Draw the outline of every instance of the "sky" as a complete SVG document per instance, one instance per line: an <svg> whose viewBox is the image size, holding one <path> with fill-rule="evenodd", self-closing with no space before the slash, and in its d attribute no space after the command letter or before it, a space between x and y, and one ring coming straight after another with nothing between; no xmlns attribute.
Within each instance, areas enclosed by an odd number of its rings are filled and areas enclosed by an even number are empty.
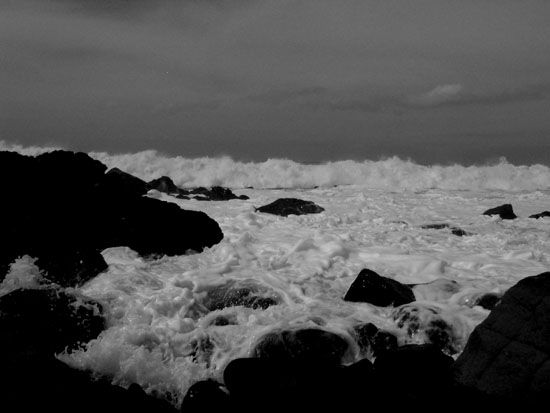
<svg viewBox="0 0 550 413"><path fill-rule="evenodd" d="M0 140L25 145L56 145L75 150L121 153L150 149L190 157L228 155L235 159L260 161L270 158L287 158L303 162L351 159L361 160L397 156L426 164L485 163L504 157L516 164L550 163L550 0L79 0L0 0Z"/></svg>

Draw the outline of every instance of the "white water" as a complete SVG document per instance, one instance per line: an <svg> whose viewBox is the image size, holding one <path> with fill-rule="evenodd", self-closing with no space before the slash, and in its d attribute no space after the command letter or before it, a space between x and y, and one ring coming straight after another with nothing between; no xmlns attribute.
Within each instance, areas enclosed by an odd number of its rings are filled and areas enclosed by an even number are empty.
<svg viewBox="0 0 550 413"><path fill-rule="evenodd" d="M405 283L426 283L436 280L455 280L459 287L450 290L443 282L414 287L415 294L422 306L435 307L452 327L456 347L460 351L473 328L488 315L488 311L472 305L474 298L485 292L502 293L522 278L550 270L550 219L529 220L528 215L550 209L550 192L543 186L549 172L547 167L517 167L504 164L472 171L471 190L430 190L397 192L402 183L385 190L356 185L311 189L241 189L234 192L250 196L248 201L205 202L177 199L158 193L149 194L185 208L204 211L219 223L226 237L221 243L199 254L145 261L127 248L112 248L102 252L110 268L82 287L81 292L102 302L107 311L109 328L79 351L58 356L70 365L110 377L114 383L124 386L137 382L147 391L180 403L188 387L195 381L209 377L220 379L225 365L233 358L246 357L255 343L263 334L277 328L315 326L341 334L352 342L348 363L360 358L350 334L354 325L369 321L398 335L400 342L423 342L422 334L410 337L392 319L392 309L379 308L363 303L348 303L341 299L361 269L366 268ZM251 280L282 298L282 303L264 310L233 307L209 313L200 305L206 291L230 280ZM313 201L326 209L323 214L280 217L255 212L254 208L283 197L295 197ZM33 288L39 277L30 259L20 260L0 287L0 293L17 288ZM484 209L511 202L519 219L507 221L481 215ZM522 183L519 178L508 186L519 185L516 192L485 189L496 182L504 181L538 172L539 181ZM457 237L448 230L424 230L419 226L431 223L448 223L470 232L471 236ZM192 167L179 172L179 183L198 184L200 168ZM120 166L143 177L152 177L165 172L153 163L150 172L142 164L140 174L124 161ZM233 324L222 326L212 325L213 319L224 314ZM447 182L468 182L464 177L453 177L449 168ZM251 172L239 186L256 185ZM309 167L292 164L303 169L296 182L305 180ZM433 171L440 167L427 168L409 164L413 170ZM262 186L281 185L280 176L273 175L273 182ZM227 184L238 178L229 178L212 183ZM407 165L404 161L388 160L388 164ZM496 175L483 181L478 177L490 175L489 170ZM501 171L516 171L508 175L496 176ZM464 172L470 168L455 167Z"/></svg>

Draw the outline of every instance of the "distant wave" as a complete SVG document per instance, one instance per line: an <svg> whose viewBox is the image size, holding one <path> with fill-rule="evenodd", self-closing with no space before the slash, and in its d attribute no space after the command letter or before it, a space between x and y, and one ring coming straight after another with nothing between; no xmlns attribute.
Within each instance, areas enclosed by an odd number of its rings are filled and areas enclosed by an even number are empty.
<svg viewBox="0 0 550 413"><path fill-rule="evenodd" d="M165 175L171 177L177 185L184 187L209 186L219 185L234 188L252 187L257 188L310 188L315 186L358 185L374 189L401 190L411 190L415 191L429 189L458 190L496 190L511 191L550 190L550 168L543 165L518 166L508 163L504 158L497 164L483 166L441 165L424 166L395 157L377 161L366 160L360 162L351 160L330 162L322 164L304 164L284 159L270 159L264 162L240 162L227 157L186 158L181 156L166 156L154 150L147 150L142 152L126 154L110 154L103 152L91 152L90 156L101 161L109 167L117 167L147 181ZM14 150L27 155L34 155L56 149L39 147L24 147L10 144L0 141L0 150Z"/></svg>

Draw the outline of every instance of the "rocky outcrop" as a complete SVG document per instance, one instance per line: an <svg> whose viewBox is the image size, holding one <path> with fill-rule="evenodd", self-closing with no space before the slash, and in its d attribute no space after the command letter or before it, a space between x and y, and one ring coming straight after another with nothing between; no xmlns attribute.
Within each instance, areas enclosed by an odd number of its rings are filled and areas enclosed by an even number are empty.
<svg viewBox="0 0 550 413"><path fill-rule="evenodd" d="M235 199L245 200L250 198L245 195L236 196L230 189L218 186L214 186L209 189L204 187L199 187L187 190L177 187L170 177L163 176L147 183L146 185L148 190L156 190L181 199L194 199L202 201L225 201Z"/></svg>
<svg viewBox="0 0 550 413"><path fill-rule="evenodd" d="M512 401L530 403L550 402L550 271L520 281L506 292L499 303L485 320L474 329L463 352L457 360L455 367L457 381L466 387L496 397Z"/></svg>
<svg viewBox="0 0 550 413"><path fill-rule="evenodd" d="M493 208L489 209L482 213L485 215L491 216L496 215L500 216L500 218L508 220L511 220L517 218L516 214L514 213L513 208L511 204L503 204L503 205Z"/></svg>
<svg viewBox="0 0 550 413"><path fill-rule="evenodd" d="M282 216L295 215L314 214L323 212L324 208L320 207L311 201L307 201L293 198L281 198L267 205L261 206L255 210L259 212L272 214Z"/></svg>
<svg viewBox="0 0 550 413"><path fill-rule="evenodd" d="M344 298L345 301L358 302L366 302L380 307L397 306L415 301L415 297L411 288L392 279L378 275L377 273L368 269L363 269L358 275L349 288Z"/></svg>
<svg viewBox="0 0 550 413"><path fill-rule="evenodd" d="M4 277L9 266L16 258L26 254L38 259L37 264L45 273L45 278L63 286L79 286L108 267L99 252L108 247L128 246L142 255L177 255L192 251L200 251L219 242L224 237L217 223L202 212L181 210L177 205L141 196L147 191L142 180L115 169L105 173L107 167L83 153L56 151L33 157L28 157L10 152L0 152L0 187L9 197L3 203L4 212L0 218L3 235L0 241L0 279Z"/></svg>

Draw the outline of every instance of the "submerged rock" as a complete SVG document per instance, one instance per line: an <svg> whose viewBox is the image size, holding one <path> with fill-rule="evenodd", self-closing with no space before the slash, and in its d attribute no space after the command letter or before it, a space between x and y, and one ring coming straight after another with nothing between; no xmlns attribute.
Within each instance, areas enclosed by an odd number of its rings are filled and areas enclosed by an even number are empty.
<svg viewBox="0 0 550 413"><path fill-rule="evenodd" d="M411 288L392 279L383 277L368 269L363 269L358 275L349 288L344 298L345 301L358 302L366 302L380 307L397 306L415 301L414 293Z"/></svg>
<svg viewBox="0 0 550 413"><path fill-rule="evenodd" d="M443 224L432 224L422 225L421 228L424 229L432 229L436 230L445 229L450 229L452 234L458 236L465 236L470 235L469 233L461 229L462 228L455 227L445 223L441 223Z"/></svg>
<svg viewBox="0 0 550 413"><path fill-rule="evenodd" d="M453 328L453 326L443 319L436 307L434 307L419 303L412 303L396 308L391 315L398 328L403 329L408 336L422 343L430 343L440 350L450 355L456 354L459 350L458 338Z"/></svg>
<svg viewBox="0 0 550 413"><path fill-rule="evenodd" d="M346 339L334 333L319 329L309 328L304 329L276 331L269 333L259 339L252 351L252 356L259 358L277 361L310 362L325 364L340 364L348 351L349 345Z"/></svg>
<svg viewBox="0 0 550 413"><path fill-rule="evenodd" d="M287 216L293 214L298 215L321 213L325 210L311 201L307 201L293 198L281 198L267 205L256 208L256 211L283 216Z"/></svg>
<svg viewBox="0 0 550 413"><path fill-rule="evenodd" d="M398 345L397 337L389 332L380 330L372 323L367 323L356 326L354 329L358 344L361 354L370 356L370 357L375 358L388 351L394 350Z"/></svg>
<svg viewBox="0 0 550 413"><path fill-rule="evenodd" d="M529 216L529 218L540 219L538 218L550 217L550 211L543 211L543 212L535 214Z"/></svg>
<svg viewBox="0 0 550 413"><path fill-rule="evenodd" d="M510 204L503 204L503 205L493 208L487 210L482 214L485 215L491 216L495 215L499 215L501 217L500 218L509 220L517 218L517 217L513 211L512 205Z"/></svg>
<svg viewBox="0 0 550 413"><path fill-rule="evenodd" d="M470 336L465 348L455 364L456 377L459 383L487 394L510 400L531 403L550 402L550 271L535 276L526 278L520 281L506 292L500 302L483 322L475 328Z"/></svg>
<svg viewBox="0 0 550 413"><path fill-rule="evenodd" d="M279 304L281 300L280 296L270 289L251 280L249 281L231 281L225 284L213 288L208 291L202 303L209 311L220 310L227 307L240 306L256 309L266 309L271 306Z"/></svg>

